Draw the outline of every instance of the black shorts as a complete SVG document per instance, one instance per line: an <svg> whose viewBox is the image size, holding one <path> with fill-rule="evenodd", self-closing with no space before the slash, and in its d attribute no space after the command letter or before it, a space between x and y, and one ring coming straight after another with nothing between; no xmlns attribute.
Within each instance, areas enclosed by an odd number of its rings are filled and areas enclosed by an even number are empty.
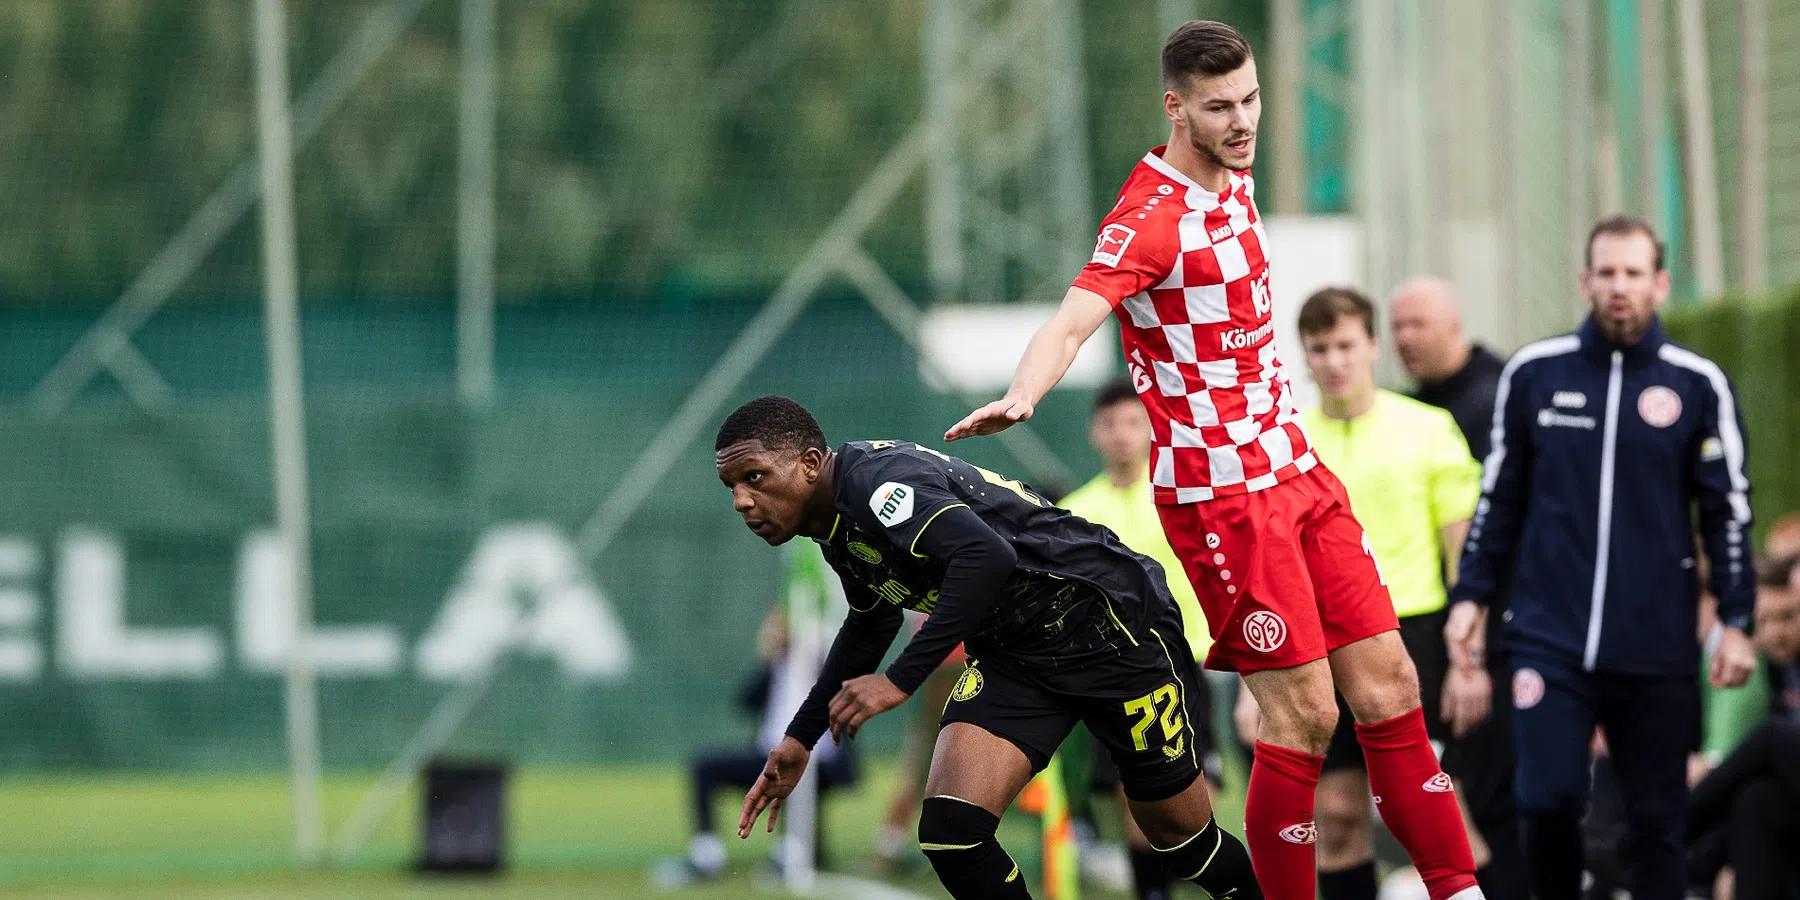
<svg viewBox="0 0 1800 900"><path fill-rule="evenodd" d="M1449 671L1449 659L1443 633L1449 611L1445 610L1399 619L1399 633L1417 671L1427 732L1441 756L1451 728L1441 718L1442 688ZM1323 771L1327 772L1348 769L1364 769L1365 761L1355 731L1355 719L1340 693L1338 697L1339 719L1324 758Z"/></svg>
<svg viewBox="0 0 1800 900"><path fill-rule="evenodd" d="M1202 771L1201 729L1208 724L1207 688L1196 667L1178 617L1172 610L1118 654L1073 666L1044 665L999 654L972 655L946 706L941 723L968 722L1011 742L1025 754L1035 771L1041 771L1077 721L1083 722L1117 765L1120 784L1131 799L1150 803L1182 793Z"/></svg>
<svg viewBox="0 0 1800 900"><path fill-rule="evenodd" d="M1223 761L1216 742L1217 736L1213 721L1215 702L1200 659L1195 659L1195 666L1200 669L1199 677L1195 684L1198 689L1188 699L1188 708L1199 742L1203 772L1215 784L1223 782ZM1110 794L1118 789L1120 782L1119 769L1109 753L1093 756L1090 786L1094 791ZM1091 736L1079 731L1078 736L1085 740L1092 740Z"/></svg>

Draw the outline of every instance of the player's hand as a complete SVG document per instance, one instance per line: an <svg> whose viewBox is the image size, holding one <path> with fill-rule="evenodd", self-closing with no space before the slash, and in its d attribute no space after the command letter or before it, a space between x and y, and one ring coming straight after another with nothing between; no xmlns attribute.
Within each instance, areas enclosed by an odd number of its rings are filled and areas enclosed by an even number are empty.
<svg viewBox="0 0 1800 900"><path fill-rule="evenodd" d="M1028 420L1034 413L1034 405L1020 397L1008 396L977 409L947 431L944 436L946 441L954 441L968 437L988 435L1000 432L1018 422Z"/></svg>
<svg viewBox="0 0 1800 900"><path fill-rule="evenodd" d="M1749 680L1756 666L1756 654L1750 637L1741 629L1734 627L1724 627L1719 642L1709 661L1709 678L1713 688L1730 688L1742 686Z"/></svg>
<svg viewBox="0 0 1800 900"><path fill-rule="evenodd" d="M1233 712L1233 720L1241 740L1247 743L1254 743L1257 739L1260 723L1260 707L1251 691L1245 686L1240 684L1238 696Z"/></svg>
<svg viewBox="0 0 1800 900"><path fill-rule="evenodd" d="M1443 686L1441 717L1451 726L1453 735L1458 738L1465 737L1484 722L1491 713L1492 680L1484 668L1469 666L1452 666Z"/></svg>
<svg viewBox="0 0 1800 900"><path fill-rule="evenodd" d="M783 801L795 789L809 761L810 753L798 740L785 735L782 740L770 753L761 774L746 796L740 817L738 832L739 838L747 838L759 816L766 807L769 811L767 829L770 834L774 831Z"/></svg>
<svg viewBox="0 0 1800 900"><path fill-rule="evenodd" d="M1474 601L1458 601L1451 607L1444 630L1445 640L1453 668L1462 667L1477 668L1481 665L1475 656L1478 627L1483 619L1481 606Z"/></svg>
<svg viewBox="0 0 1800 900"><path fill-rule="evenodd" d="M874 716L897 707L907 699L908 695L902 692L883 674L876 673L845 681L829 705L829 723L834 742L841 744L843 740L854 738L861 725Z"/></svg>

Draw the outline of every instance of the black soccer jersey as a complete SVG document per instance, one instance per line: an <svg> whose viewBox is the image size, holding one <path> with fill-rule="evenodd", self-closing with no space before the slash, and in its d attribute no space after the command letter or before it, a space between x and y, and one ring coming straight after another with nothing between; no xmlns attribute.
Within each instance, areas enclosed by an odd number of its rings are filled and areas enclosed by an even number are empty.
<svg viewBox="0 0 1800 900"><path fill-rule="evenodd" d="M908 442L876 441L848 443L839 448L836 481L837 526L822 545L826 559L843 576L852 606L865 611L877 601L932 614L947 561L921 554L920 536L948 510L966 506L1013 548L1018 561L991 613L967 637L972 654L999 652L1051 662L1069 662L1135 642L1164 606L1173 606L1159 565L1124 546L1111 531L1048 503L1026 486L956 458Z"/></svg>
<svg viewBox="0 0 1800 900"><path fill-rule="evenodd" d="M933 615L886 673L898 688L911 694L962 639L973 658L1001 657L1022 669L1048 674L1082 667L1157 640L1150 632L1151 623L1180 619L1159 564L1129 549L1109 530L1048 503L1022 484L926 447L896 440L845 443L837 452L835 476L836 519L827 537L818 541L829 564L840 574L852 612L838 635L820 678L787 732L810 747L824 729L827 703L842 681L875 671L900 624L902 607Z"/></svg>

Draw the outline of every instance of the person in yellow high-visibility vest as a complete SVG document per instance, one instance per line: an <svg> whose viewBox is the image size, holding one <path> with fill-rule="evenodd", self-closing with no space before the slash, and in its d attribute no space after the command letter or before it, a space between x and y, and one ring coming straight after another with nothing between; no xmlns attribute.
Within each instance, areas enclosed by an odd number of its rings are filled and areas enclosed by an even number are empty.
<svg viewBox="0 0 1800 900"><path fill-rule="evenodd" d="M1152 440L1150 419L1130 381L1121 379L1102 386L1096 393L1088 437L1102 458L1103 471L1086 484L1061 499L1058 505L1089 521L1111 529L1123 543L1160 564L1183 619L1184 632L1197 662L1203 660L1213 641L1194 592L1164 534L1151 489L1149 463ZM1145 900L1168 898L1172 876L1126 811L1124 820L1136 896ZM1206 776L1216 790L1219 783L1220 761L1213 742L1210 696L1196 696L1189 699L1191 719L1200 741ZM1092 760L1103 781L1116 782L1116 777L1107 778L1110 761L1106 754L1095 754ZM1087 789L1080 773L1063 772L1063 779L1071 792ZM1086 740L1085 732L1078 728L1071 741Z"/></svg>

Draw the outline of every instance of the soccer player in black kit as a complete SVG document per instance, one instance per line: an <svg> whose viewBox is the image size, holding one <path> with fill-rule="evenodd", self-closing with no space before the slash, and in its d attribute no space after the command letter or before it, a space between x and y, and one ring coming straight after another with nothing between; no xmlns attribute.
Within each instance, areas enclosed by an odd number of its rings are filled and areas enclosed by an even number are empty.
<svg viewBox="0 0 1800 900"><path fill-rule="evenodd" d="M851 611L812 690L745 800L738 833L746 837L765 808L772 832L783 799L795 788L816 742L828 729L836 741L851 738L868 718L899 706L961 641L970 660L944 711L920 813L919 845L954 898L1030 898L1025 879L995 838L1000 817L1078 721L1083 721L1114 758L1135 819L1173 871L1221 900L1261 900L1246 849L1214 821L1185 699L1203 689L1160 566L1120 544L1112 532L1050 505L1023 484L904 440L853 442L831 450L816 419L792 399L765 396L739 407L722 425L715 444L717 472L749 529L773 547L801 535L815 540L842 580ZM929 619L885 673L874 673L902 623L902 608L928 613Z"/></svg>

